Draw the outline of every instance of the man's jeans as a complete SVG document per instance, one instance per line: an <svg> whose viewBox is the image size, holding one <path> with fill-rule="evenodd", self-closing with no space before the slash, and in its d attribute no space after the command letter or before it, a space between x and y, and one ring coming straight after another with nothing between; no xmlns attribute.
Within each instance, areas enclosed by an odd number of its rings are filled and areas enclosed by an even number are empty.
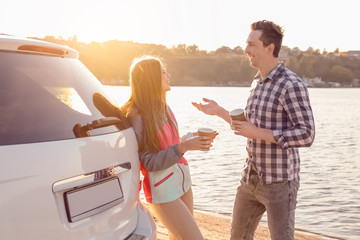
<svg viewBox="0 0 360 240"><path fill-rule="evenodd" d="M253 239L255 231L259 223L264 212L267 211L268 224L272 240L294 240L294 231L295 213L297 193L300 184L296 181L287 181L268 184L263 184L262 180L256 174L252 174L249 179L249 183L242 182L238 188L234 204L231 227L231 240L247 240Z"/></svg>

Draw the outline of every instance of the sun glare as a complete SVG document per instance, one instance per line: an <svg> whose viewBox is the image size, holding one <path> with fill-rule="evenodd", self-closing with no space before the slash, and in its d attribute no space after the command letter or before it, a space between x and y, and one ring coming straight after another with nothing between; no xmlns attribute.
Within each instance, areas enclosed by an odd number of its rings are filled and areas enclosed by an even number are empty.
<svg viewBox="0 0 360 240"><path fill-rule="evenodd" d="M120 1L101 1L90 5L82 4L78 2L73 2L77 5L71 7L74 9L78 9L80 10L65 22L63 24L62 28L64 33L66 32L69 37L75 35L76 35L79 41L87 42L88 43L92 41L102 42L115 39L127 41L130 40L145 42L151 40L151 32L154 29L149 29L149 26L160 24L158 20L159 13L149 17L149 8L154 4L149 4L148 2L144 2L142 7L136 6L136 3L131 1L126 2ZM133 10L137 8L137 12Z"/></svg>
<svg viewBox="0 0 360 240"><path fill-rule="evenodd" d="M286 0L280 0L274 5L264 0L260 0L254 7L252 3L233 0L229 1L201 0L194 1L190 0L175 1L161 0L75 0L64 0L57 4L55 12L53 2L44 0L22 1L20 9L16 1L5 0L0 10L0 31L10 34L31 37L41 37L50 36L68 38L76 35L78 40L87 43L94 41L103 42L110 40L131 41L145 43L161 44L169 47L180 44L196 45L203 50L214 50L222 46L227 46L232 48L236 46L244 46L246 38L249 32L251 23L258 20L266 19L274 21L285 28L284 44L289 47L299 47L303 50L308 47L332 50L338 47L342 50L355 50L359 48L360 35L353 31L349 23L358 22L357 11L359 4L355 1L351 1L347 5L321 1L305 0L295 6L289 5ZM301 20L293 17L295 13L303 14ZM19 21L20 16L25 21Z"/></svg>
<svg viewBox="0 0 360 240"><path fill-rule="evenodd" d="M91 113L84 102L80 96L74 88L68 88L48 87L44 87L47 91L58 99L63 103L72 109L76 111L87 115L91 115Z"/></svg>

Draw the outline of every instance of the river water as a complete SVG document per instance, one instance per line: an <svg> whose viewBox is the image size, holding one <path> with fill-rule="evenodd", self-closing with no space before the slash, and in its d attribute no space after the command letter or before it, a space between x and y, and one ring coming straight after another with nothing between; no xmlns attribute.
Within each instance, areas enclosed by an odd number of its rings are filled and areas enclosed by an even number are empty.
<svg viewBox="0 0 360 240"><path fill-rule="evenodd" d="M301 184L298 194L298 203L296 213L296 229L334 239L341 239L356 240L360 239L360 129L360 89L345 89L341 88L321 89L310 88L309 92L316 125L316 134L315 141L311 148L300 148L301 166ZM172 87L167 96L168 103L172 109L178 121L180 134L184 134L190 131L195 131L201 127L208 127L218 131L219 135L214 142L212 150L208 152L192 151L185 154L191 169L194 197L194 208L201 211L229 216L231 216L234 197L240 178L246 155L245 147L246 141L243 137L234 135L228 124L221 119L213 116L208 116L198 111L191 105L191 101L200 102L202 97L211 98L227 109L244 108L249 94L249 88L232 87ZM105 87L111 92L118 103L123 104L129 97L130 91L129 87L110 87ZM266 225L266 213L262 219L262 223Z"/></svg>

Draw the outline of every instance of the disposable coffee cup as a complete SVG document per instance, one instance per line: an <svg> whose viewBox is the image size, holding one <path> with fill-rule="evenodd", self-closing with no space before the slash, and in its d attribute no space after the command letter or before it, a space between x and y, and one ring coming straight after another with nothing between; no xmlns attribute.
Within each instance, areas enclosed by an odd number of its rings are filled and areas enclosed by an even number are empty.
<svg viewBox="0 0 360 240"><path fill-rule="evenodd" d="M214 138L214 130L213 130L210 128L199 128L198 131L199 136L207 136L211 138Z"/></svg>
<svg viewBox="0 0 360 240"><path fill-rule="evenodd" d="M244 114L245 113L244 109L238 108L240 109L235 109L231 111L230 112L229 114L232 119L232 120L247 121Z"/></svg>

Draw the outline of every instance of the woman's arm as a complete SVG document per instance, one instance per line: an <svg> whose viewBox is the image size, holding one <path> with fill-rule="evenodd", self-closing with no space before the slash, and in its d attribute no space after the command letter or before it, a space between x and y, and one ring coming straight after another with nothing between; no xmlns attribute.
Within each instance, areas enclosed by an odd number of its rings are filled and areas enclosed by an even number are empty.
<svg viewBox="0 0 360 240"><path fill-rule="evenodd" d="M171 166L179 161L183 154L179 152L178 148L178 144L169 146L166 150L163 150L157 153L153 153L148 151L143 152L139 152L139 156L141 164L146 170L151 171L156 171L163 170ZM137 138L138 143L140 143L142 136L143 128L141 115L132 120L132 126Z"/></svg>

